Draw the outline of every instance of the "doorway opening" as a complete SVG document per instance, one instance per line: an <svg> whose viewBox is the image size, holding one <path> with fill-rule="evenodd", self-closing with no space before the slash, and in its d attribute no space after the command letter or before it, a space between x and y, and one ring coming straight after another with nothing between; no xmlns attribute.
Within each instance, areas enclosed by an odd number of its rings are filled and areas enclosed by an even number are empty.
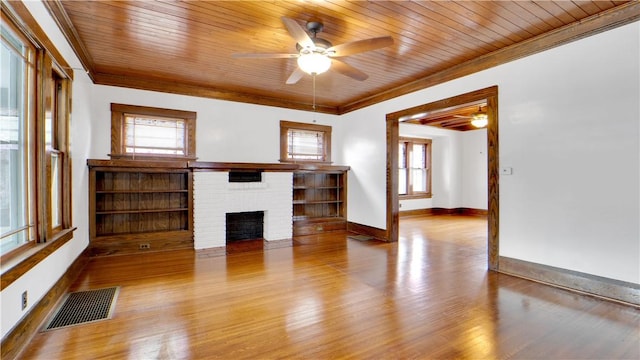
<svg viewBox="0 0 640 360"><path fill-rule="evenodd" d="M398 173L399 153L399 124L401 119L407 119L418 114L423 114L480 102L486 102L485 110L488 119L487 130L487 137L488 209L487 213L488 229L487 243L488 263L488 268L492 270L498 270L499 229L498 152L498 90L497 85L487 88L441 100L391 113L386 115L387 149L387 237L388 241L397 241L399 234L399 196L398 191L399 177Z"/></svg>

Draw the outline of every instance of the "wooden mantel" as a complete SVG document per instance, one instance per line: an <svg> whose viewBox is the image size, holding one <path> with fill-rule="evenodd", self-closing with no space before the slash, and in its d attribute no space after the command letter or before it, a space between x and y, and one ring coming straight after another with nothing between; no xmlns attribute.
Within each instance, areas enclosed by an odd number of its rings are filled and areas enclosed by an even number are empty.
<svg viewBox="0 0 640 360"><path fill-rule="evenodd" d="M313 170L318 171L347 171L351 168L348 166L329 165L313 163L250 163L228 162L214 162L190 161L187 166L195 171L218 171L241 170L258 170L268 172L284 172L305 171L309 171Z"/></svg>
<svg viewBox="0 0 640 360"><path fill-rule="evenodd" d="M195 171L218 171L241 170L256 170L268 172L283 172L306 171L346 171L350 170L350 166L346 166L312 163L268 163L222 162L191 161L177 160L153 160L149 161L141 160L126 160L88 159L86 164L90 167L105 167L114 166L126 168L152 168L156 167L175 168L186 168Z"/></svg>
<svg viewBox="0 0 640 360"><path fill-rule="evenodd" d="M188 168L188 161L180 160L144 160L116 159L112 160L106 159L87 159L87 164L90 168L99 167L109 167L132 168L161 168L184 169Z"/></svg>

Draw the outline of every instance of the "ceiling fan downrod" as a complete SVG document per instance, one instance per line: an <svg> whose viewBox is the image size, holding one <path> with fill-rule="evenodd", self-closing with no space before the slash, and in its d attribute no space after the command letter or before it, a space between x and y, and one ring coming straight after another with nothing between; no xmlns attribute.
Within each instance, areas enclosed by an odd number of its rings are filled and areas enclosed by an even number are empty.
<svg viewBox="0 0 640 360"><path fill-rule="evenodd" d="M312 74L313 86L313 101L312 108L315 113L316 109L316 74Z"/></svg>
<svg viewBox="0 0 640 360"><path fill-rule="evenodd" d="M317 36L317 33L322 32L324 25L319 21L308 21L306 25L307 30L312 33L314 38L318 37Z"/></svg>

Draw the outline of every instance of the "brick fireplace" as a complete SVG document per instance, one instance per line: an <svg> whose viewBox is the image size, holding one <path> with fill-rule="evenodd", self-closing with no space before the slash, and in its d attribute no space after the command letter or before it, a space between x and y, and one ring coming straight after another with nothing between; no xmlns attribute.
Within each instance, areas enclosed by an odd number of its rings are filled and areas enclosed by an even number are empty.
<svg viewBox="0 0 640 360"><path fill-rule="evenodd" d="M263 212L263 235L265 248L291 246L292 240L292 184L293 172L263 172L260 181L242 182L230 182L229 171L202 171L193 173L194 243L194 249L199 250L218 251L223 253L226 246L226 219L228 213L255 212Z"/></svg>

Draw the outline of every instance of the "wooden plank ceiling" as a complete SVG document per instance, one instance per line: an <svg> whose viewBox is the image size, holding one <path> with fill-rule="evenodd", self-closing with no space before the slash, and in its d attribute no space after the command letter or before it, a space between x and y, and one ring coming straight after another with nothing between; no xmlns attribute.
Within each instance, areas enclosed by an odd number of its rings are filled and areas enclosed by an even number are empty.
<svg viewBox="0 0 640 360"><path fill-rule="evenodd" d="M445 129L461 131L475 130L477 128L470 124L473 114L481 111L486 112L487 103L484 101L479 101L458 106L436 110L431 112L414 114L414 115L398 119L404 123L433 126Z"/></svg>
<svg viewBox="0 0 640 360"><path fill-rule="evenodd" d="M303 28L308 20L317 19L325 25L319 36L335 45L375 37L390 36L395 40L392 46L346 57L344 61L369 75L366 81L358 81L331 70L316 77L316 92L317 111L340 114L542 50L620 23L638 20L638 2L616 1L451 1L297 1L49 1L45 4L71 43L95 83L177 93L298 109L312 110L313 94L313 77L306 75L295 85L286 85L285 81L297 66L295 59L239 59L231 57L235 53L297 53L294 41L281 21L283 16L295 19ZM569 29L573 32L558 35L558 29Z"/></svg>

